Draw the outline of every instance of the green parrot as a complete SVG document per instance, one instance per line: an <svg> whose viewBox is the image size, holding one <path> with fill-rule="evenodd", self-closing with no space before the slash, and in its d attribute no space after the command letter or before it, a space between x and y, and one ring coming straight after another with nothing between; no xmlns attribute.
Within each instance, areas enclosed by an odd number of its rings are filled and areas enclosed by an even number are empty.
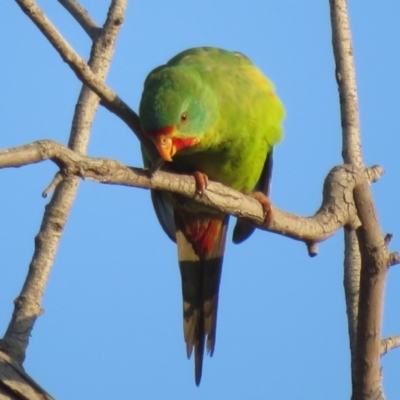
<svg viewBox="0 0 400 400"><path fill-rule="evenodd" d="M142 130L154 143L162 159L168 162L169 170L184 174L193 174L200 195L205 189L209 178L246 194L257 192L256 198L260 200L267 214L270 210L268 199L272 166L272 148L282 138L282 121L284 117L284 108L275 93L273 85L251 61L243 54L212 47L198 47L181 52L164 65L156 68L146 78L139 109ZM152 200L159 222L168 236L177 243L180 270L182 282L184 335L188 359L195 351L195 381L198 386L201 380L204 349L212 356L215 348L218 298L223 259L229 216L180 196L158 191L152 191ZM238 244L251 235L254 229L247 221L239 219L233 232L233 241ZM149 159L142 148L145 165L149 167Z"/></svg>

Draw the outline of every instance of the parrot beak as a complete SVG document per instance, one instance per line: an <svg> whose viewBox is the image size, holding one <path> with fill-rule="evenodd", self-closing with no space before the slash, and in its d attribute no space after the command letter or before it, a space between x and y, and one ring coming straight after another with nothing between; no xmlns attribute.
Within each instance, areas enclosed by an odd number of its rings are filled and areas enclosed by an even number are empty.
<svg viewBox="0 0 400 400"><path fill-rule="evenodd" d="M171 162L173 161L172 157L178 152L183 149L192 147L196 145L200 142L198 138L194 137L179 137L173 126L169 126L164 128L152 131L146 131L146 133L151 139L155 145L161 157L165 161Z"/></svg>
<svg viewBox="0 0 400 400"><path fill-rule="evenodd" d="M160 134L153 138L152 137L154 144L155 144L160 155L163 160L171 162L172 161L172 157L176 154L177 150L172 137L170 135Z"/></svg>

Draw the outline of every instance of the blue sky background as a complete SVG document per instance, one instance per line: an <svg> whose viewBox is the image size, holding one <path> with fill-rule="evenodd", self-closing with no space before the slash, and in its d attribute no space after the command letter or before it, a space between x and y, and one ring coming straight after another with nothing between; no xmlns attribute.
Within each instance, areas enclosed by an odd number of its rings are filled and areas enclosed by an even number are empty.
<svg viewBox="0 0 400 400"><path fill-rule="evenodd" d="M59 248L43 302L44 313L35 324L24 368L57 399L239 399L347 399L350 394L349 350L343 291L343 231L320 245L320 256L310 260L303 244L261 231L239 247L228 243L222 277L216 350L213 358L206 357L200 389L194 385L193 360L186 359L182 330L181 292L175 245L162 232L153 212L148 191L82 182ZM273 80L287 110L284 142L276 149L272 200L277 207L302 215L311 215L320 205L323 179L333 166L342 162L339 108L332 53L328 1L245 1L207 0L202 1L158 0L130 2L107 82L136 111L147 72L184 49L204 44L244 52ZM383 231L395 233L391 249L400 251L399 184L400 3L396 0L349 2L358 82L364 156L367 165L381 164L388 172L373 188ZM38 30L13 1L1 1L0 13L3 17L0 77L0 149L48 138L67 143L74 106L81 84ZM0 329L5 331L17 296L25 277L46 203L41 194L57 170L51 162L1 172L0 243ZM132 166L141 166L138 140L127 127L108 111L100 107L94 123L89 155L111 157ZM58 2L38 2L75 49L86 59L91 41ZM400 334L399 307L400 267L393 267L388 278L385 305L384 334ZM383 358L384 386L388 400L398 398L400 351L395 349ZM109 1L81 1L100 25L103 21Z"/></svg>

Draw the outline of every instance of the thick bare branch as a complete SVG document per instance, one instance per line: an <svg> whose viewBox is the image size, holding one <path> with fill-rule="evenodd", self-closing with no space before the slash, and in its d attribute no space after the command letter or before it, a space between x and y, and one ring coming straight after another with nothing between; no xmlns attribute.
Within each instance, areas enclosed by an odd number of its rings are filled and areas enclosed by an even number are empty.
<svg viewBox="0 0 400 400"><path fill-rule="evenodd" d="M346 0L330 0L330 6L332 33L332 40L336 69L336 79L338 84L341 115L342 137L342 154L344 162L360 168L364 168L362 159L358 103L353 54L351 33L348 15ZM354 385L354 377L357 340L357 331L361 265L361 257L357 237L353 229L345 229L344 285L351 354L352 378Z"/></svg>
<svg viewBox="0 0 400 400"><path fill-rule="evenodd" d="M351 357L351 370L353 375L354 367L354 363L356 352L357 333L358 311L360 283L361 265L361 255L359 249L357 236L354 229L349 227L344 230L344 240L345 244L344 259L344 275L343 282L345 294L346 310L347 315Z"/></svg>
<svg viewBox="0 0 400 400"><path fill-rule="evenodd" d="M358 102L354 62L351 33L349 21L346 0L330 0L331 19L332 31L332 41L336 67L336 76L339 92L341 111L342 139L342 154L344 162L362 168L364 164L362 159Z"/></svg>
<svg viewBox="0 0 400 400"><path fill-rule="evenodd" d="M264 225L263 210L261 206L255 199L215 182L210 182L203 196L196 195L196 187L194 178L190 176L177 175L162 171L158 171L151 174L142 169L128 167L116 161L104 158L92 158L79 154L52 140L42 140L27 145L0 151L0 168L9 167L17 167L49 159L53 160L61 169L65 176L73 175L103 183L155 189L169 191L194 199L200 203L220 210L226 213L249 219L260 228L308 243L315 243L326 239L332 235L341 227L347 225L355 226L358 220L355 212L355 208L352 194L359 181L364 182L367 174L361 174L353 167L345 165L333 168L326 178L323 193L323 203L315 215L311 217L301 217L273 208L274 221L267 226ZM369 175L376 179L384 172L380 167L374 166L369 171Z"/></svg>
<svg viewBox="0 0 400 400"><path fill-rule="evenodd" d="M27 400L25 399L34 400L55 400L48 393L29 377L19 363L14 360L8 355L0 351L0 400L10 399Z"/></svg>
<svg viewBox="0 0 400 400"><path fill-rule="evenodd" d="M68 177L56 188L53 198L46 208L40 230L35 239L35 251L29 269L28 275L21 292L15 302L15 306L12 318L1 344L1 348L16 361L21 363L24 359L31 331L36 320L42 311L40 307L41 300L48 278L60 238L76 193L79 179L75 177ZM126 0L114 0L111 4L107 19L101 33L93 43L89 65L97 75L96 79L100 80L105 78L112 56L116 36L122 23ZM84 85L80 94L73 119L69 144L71 148L80 153L85 153L88 142L92 122L99 103L99 98ZM46 25L52 25L33 2L29 1L31 8L27 10L30 16L40 20ZM58 39L66 43L57 31Z"/></svg>
<svg viewBox="0 0 400 400"><path fill-rule="evenodd" d="M101 32L101 28L93 21L89 14L87 10L83 7L75 0L58 0L60 4L62 4L68 12L72 15L85 31L92 40L95 40Z"/></svg>
<svg viewBox="0 0 400 400"><path fill-rule="evenodd" d="M352 230L347 230L345 238L345 276L344 281L349 328L350 342L352 361L352 400L371 399L384 400L380 368L381 334L384 290L388 267L393 260L388 252L386 243L380 228L372 196L367 180L354 188L354 199L361 225L357 230L357 238ZM346 0L330 0L333 47L336 65L336 76L339 90L343 144L342 150L344 162L356 166L360 171L364 168L361 149L361 138L354 62L350 27Z"/></svg>
<svg viewBox="0 0 400 400"><path fill-rule="evenodd" d="M366 399L365 394L380 394L376 399L384 399L381 380L380 356L381 352L381 331L383 316L384 293L389 260L389 255L379 223L371 192L366 179L365 182L354 189L354 197L361 225L357 230L357 234L361 253L362 264L361 271L357 333L357 341L354 370L353 393L353 399Z"/></svg>

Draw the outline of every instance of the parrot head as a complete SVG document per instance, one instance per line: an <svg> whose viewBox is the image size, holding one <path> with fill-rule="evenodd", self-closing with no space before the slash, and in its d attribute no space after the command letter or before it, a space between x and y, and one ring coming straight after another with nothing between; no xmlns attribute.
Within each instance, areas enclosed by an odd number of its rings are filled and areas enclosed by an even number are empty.
<svg viewBox="0 0 400 400"><path fill-rule="evenodd" d="M161 157L166 161L172 161L172 158L177 152L195 150L204 146L205 138L217 121L218 111L216 98L212 90L207 86L203 84L199 74L186 66L170 68L164 66L158 68L150 73L145 82L139 109L140 120L143 131L150 137L155 144Z"/></svg>

